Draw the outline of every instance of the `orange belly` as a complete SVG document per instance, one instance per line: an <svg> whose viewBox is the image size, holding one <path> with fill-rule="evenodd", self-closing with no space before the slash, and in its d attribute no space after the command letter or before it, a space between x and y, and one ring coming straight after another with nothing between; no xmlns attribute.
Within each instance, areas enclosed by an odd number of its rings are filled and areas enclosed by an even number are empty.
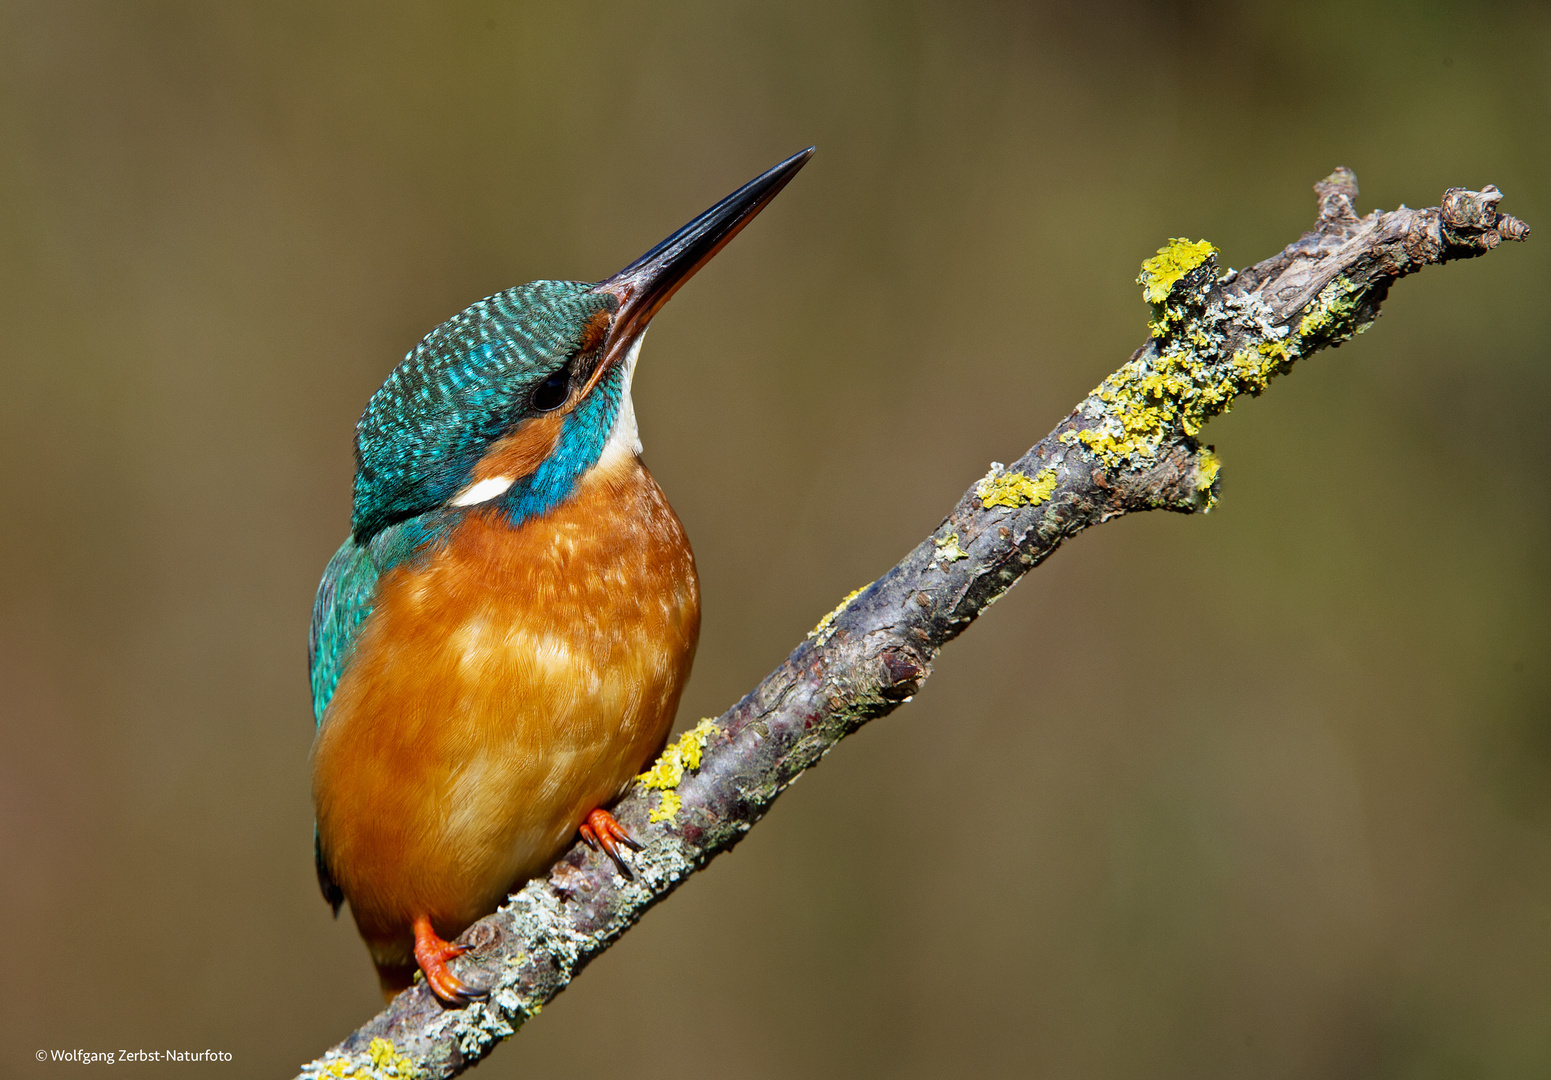
<svg viewBox="0 0 1551 1080"><path fill-rule="evenodd" d="M573 839L585 814L614 800L665 742L694 653L699 629L698 581L687 538L658 486L632 453L605 460L583 477L567 502L515 529L492 510L472 509L440 552L421 565L399 568L381 579L373 609L325 715L314 749L313 786L321 848L380 970L413 965L411 920L423 914L449 939L498 906L511 888L546 868Z"/></svg>

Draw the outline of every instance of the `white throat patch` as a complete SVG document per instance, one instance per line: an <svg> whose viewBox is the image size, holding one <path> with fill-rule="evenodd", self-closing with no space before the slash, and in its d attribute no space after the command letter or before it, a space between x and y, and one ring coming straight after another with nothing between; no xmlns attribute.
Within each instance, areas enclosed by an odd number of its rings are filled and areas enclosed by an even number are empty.
<svg viewBox="0 0 1551 1080"><path fill-rule="evenodd" d="M621 400L616 420L600 457L600 463L622 454L640 455L643 449L638 430L631 394L633 376L645 333L644 329L632 345L622 362L624 367L621 388Z"/></svg>

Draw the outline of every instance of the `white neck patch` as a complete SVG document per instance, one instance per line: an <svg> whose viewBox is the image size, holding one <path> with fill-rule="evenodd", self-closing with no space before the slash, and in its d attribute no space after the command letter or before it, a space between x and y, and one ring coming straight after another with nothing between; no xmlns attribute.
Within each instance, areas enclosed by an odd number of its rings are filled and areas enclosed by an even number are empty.
<svg viewBox="0 0 1551 1080"><path fill-rule="evenodd" d="M510 489L515 482L515 478L501 476L481 480L468 486L449 500L448 506L460 507L473 505L489 501L500 496Z"/></svg>
<svg viewBox="0 0 1551 1080"><path fill-rule="evenodd" d="M637 338L622 361L624 370L621 387L621 400L615 422L599 458L599 464L626 454L639 456L643 449L639 434L631 396L632 380L644 336L644 330ZM489 502L506 493L516 482L516 477L498 476L477 481L461 490L447 502L449 507L464 507Z"/></svg>

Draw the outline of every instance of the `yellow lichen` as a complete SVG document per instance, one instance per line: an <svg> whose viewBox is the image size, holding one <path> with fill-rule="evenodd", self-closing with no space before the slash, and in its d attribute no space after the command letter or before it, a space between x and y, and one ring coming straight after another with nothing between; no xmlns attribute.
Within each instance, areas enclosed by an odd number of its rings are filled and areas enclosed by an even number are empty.
<svg viewBox="0 0 1551 1080"><path fill-rule="evenodd" d="M1081 413L1089 419L1086 427L1065 432L1059 437L1067 444L1079 443L1110 467L1153 461L1162 445L1180 435L1195 437L1209 419L1226 411L1239 394L1257 394L1303 354L1361 333L1363 287L1341 276L1329 282L1307 308L1294 333L1277 325L1273 311L1260 296L1213 296L1210 282L1199 274L1192 278L1192 289L1176 289L1180 282L1214 258L1217 250L1208 242L1176 239L1145 262L1138 280L1153 308L1150 345L1097 387Z"/></svg>
<svg viewBox="0 0 1551 1080"><path fill-rule="evenodd" d="M676 791L686 772L698 769L702 760L702 751L710 737L720 729L711 719L702 719L694 728L686 732L675 742L667 747L651 768L637 778L644 788L663 791L657 807L649 815L650 821L658 823L672 820L682 806L682 800Z"/></svg>
<svg viewBox="0 0 1551 1080"><path fill-rule="evenodd" d="M1217 496L1213 489L1221 470L1221 462L1211 447L1204 447L1199 449L1196 460L1196 468L1193 486L1197 494L1204 497L1196 504L1201 512L1210 512L1217 504Z"/></svg>
<svg viewBox="0 0 1551 1080"><path fill-rule="evenodd" d="M1234 379L1212 365L1223 333L1217 327L1224 317L1220 308L1215 321L1203 317L1199 296L1176 296L1173 306L1167 301L1184 277L1216 258L1219 250L1207 241L1190 241L1177 237L1144 263L1138 281L1154 315L1149 326L1156 341L1155 348L1127 363L1092 392L1107 408L1091 427L1062 434L1061 442L1080 442L1110 467L1132 458L1147 459L1154 455L1172 430L1194 435L1210 418L1223 411L1241 390ZM1212 283L1201 281L1202 297Z"/></svg>
<svg viewBox="0 0 1551 1080"><path fill-rule="evenodd" d="M959 535L955 532L945 538L935 539L934 543L938 550L938 556L944 561L949 563L969 557L969 553L960 546Z"/></svg>
<svg viewBox="0 0 1551 1080"><path fill-rule="evenodd" d="M1177 303L1170 305L1169 300L1179 282L1215 257L1217 250L1209 241L1192 241L1182 238L1174 238L1154 256L1144 261L1136 282L1144 287L1144 297L1151 307L1150 332L1156 337L1165 337L1172 325L1186 318L1189 312L1180 297L1175 297ZM1203 339L1197 343L1203 346L1208 343L1203 335L1196 334Z"/></svg>
<svg viewBox="0 0 1551 1080"><path fill-rule="evenodd" d="M851 592L831 611L822 618L806 636L811 639L824 634L828 631L834 621L856 597L860 595L868 586L864 586Z"/></svg>
<svg viewBox="0 0 1551 1080"><path fill-rule="evenodd" d="M1154 453L1171 423L1178 418L1180 399L1187 385L1178 380L1174 371L1164 368L1144 375L1138 362L1132 361L1109 378L1094 394L1112 407L1104 426L1062 434L1063 442L1080 441L1107 462L1114 464L1133 454L1149 456Z"/></svg>
<svg viewBox="0 0 1551 1080"><path fill-rule="evenodd" d="M1202 492L1210 490L1219 475L1221 464L1220 459L1209 447L1200 451L1198 462L1195 489Z"/></svg>
<svg viewBox="0 0 1551 1080"><path fill-rule="evenodd" d="M999 506L1014 508L1026 505L1038 505L1048 499L1054 490L1057 482L1057 475L1054 468L1047 468L1032 478L1016 471L998 472L994 470L977 484L976 492L984 508Z"/></svg>
<svg viewBox="0 0 1551 1080"><path fill-rule="evenodd" d="M374 1038L370 1044L363 1060L355 1057L339 1058L329 1061L317 1075L322 1080L411 1080L418 1075L418 1069L410 1058L400 1053L391 1041L383 1038Z"/></svg>
<svg viewBox="0 0 1551 1080"><path fill-rule="evenodd" d="M1264 340L1257 345L1257 352L1274 365L1278 365L1291 362L1297 356L1285 340Z"/></svg>
<svg viewBox="0 0 1551 1080"><path fill-rule="evenodd" d="M1353 334L1363 332L1371 323L1355 324L1359 302L1354 298L1362 291L1360 286L1342 275L1334 279L1324 287L1307 309L1299 324L1298 333L1300 337L1316 336L1336 340L1344 340Z"/></svg>
<svg viewBox="0 0 1551 1080"><path fill-rule="evenodd" d="M1130 361L1092 392L1106 407L1089 428L1063 433L1062 442L1082 444L1112 468L1127 460L1142 461L1154 457L1162 443L1176 432L1195 436L1209 419L1227 410L1234 397L1243 392L1257 392L1289 356L1287 346L1279 341L1261 343L1258 351L1242 351L1225 365L1216 351L1225 337L1217 327L1226 317L1220 309L1210 310L1190 298L1169 307L1163 325L1154 322L1155 346ZM1181 276L1212 257L1216 250L1208 243L1176 240L1144 267L1143 284L1148 286L1150 300L1166 277L1178 270Z"/></svg>
<svg viewBox="0 0 1551 1080"><path fill-rule="evenodd" d="M1167 298L1174 285L1187 274L1200 266L1218 251L1209 241L1192 241L1182 238L1171 238L1167 245L1158 249L1156 255L1143 261L1137 284L1144 286L1144 297L1149 303L1162 304Z"/></svg>
<svg viewBox="0 0 1551 1080"><path fill-rule="evenodd" d="M387 1039L375 1038L369 1046L369 1053L373 1067L386 1076L408 1080L414 1076L417 1070L413 1062L406 1056L398 1052L394 1044Z"/></svg>
<svg viewBox="0 0 1551 1080"><path fill-rule="evenodd" d="M658 806L649 813L649 820L654 823L671 821L682 807L682 799L676 791L665 791L660 795Z"/></svg>

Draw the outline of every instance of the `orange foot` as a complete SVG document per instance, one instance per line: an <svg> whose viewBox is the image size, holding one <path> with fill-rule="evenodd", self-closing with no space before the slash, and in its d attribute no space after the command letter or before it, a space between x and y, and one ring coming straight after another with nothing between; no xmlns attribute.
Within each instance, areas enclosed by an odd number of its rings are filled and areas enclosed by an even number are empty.
<svg viewBox="0 0 1551 1080"><path fill-rule="evenodd" d="M635 852L643 848L608 811L598 808L591 812L578 830L582 838L595 851L601 846L625 878L633 880L634 874L619 852L616 841L625 845Z"/></svg>
<svg viewBox="0 0 1551 1080"><path fill-rule="evenodd" d="M488 988L470 986L458 978L450 971L447 962L467 951L470 946L446 942L435 933L427 916L418 916L413 923L415 940L414 954L427 983L438 998L450 1005L462 1006L472 999L488 995Z"/></svg>

